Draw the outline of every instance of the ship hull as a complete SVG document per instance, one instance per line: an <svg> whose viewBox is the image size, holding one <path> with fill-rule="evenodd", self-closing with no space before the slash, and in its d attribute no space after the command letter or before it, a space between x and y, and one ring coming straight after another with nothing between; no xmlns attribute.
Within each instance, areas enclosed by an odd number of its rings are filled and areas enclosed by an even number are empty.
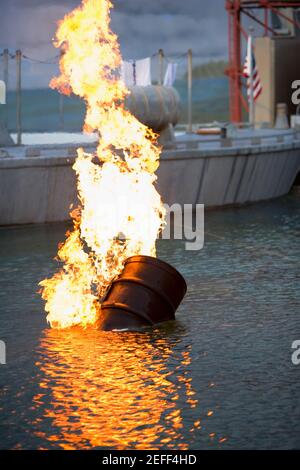
<svg viewBox="0 0 300 470"><path fill-rule="evenodd" d="M204 204L206 208L222 207L227 205L251 203L279 197L289 192L300 169L300 140L294 139L290 141L266 145L237 146L201 149L201 148L167 150L162 152L157 184L163 200L166 204ZM4 149L7 155L0 159L0 225L10 225L64 221L69 219L70 206L76 203L76 185L75 174L72 168L76 153L76 146L53 146Z"/></svg>

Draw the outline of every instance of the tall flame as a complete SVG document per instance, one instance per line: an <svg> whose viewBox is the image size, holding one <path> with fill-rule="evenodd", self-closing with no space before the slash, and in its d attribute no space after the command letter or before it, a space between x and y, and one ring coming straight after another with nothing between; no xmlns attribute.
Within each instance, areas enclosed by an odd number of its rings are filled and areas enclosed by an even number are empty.
<svg viewBox="0 0 300 470"><path fill-rule="evenodd" d="M154 173L158 167L160 150L156 142L156 135L147 127L138 121L124 106L125 97L129 92L117 73L122 62L117 37L110 29L110 12L112 5L109 0L83 0L82 5L73 11L60 22L56 35L55 46L63 51L60 62L60 76L53 79L49 85L66 94L74 93L85 100L87 107L84 130L98 132L99 138L96 156L78 149L78 155L73 167L77 175L77 183L80 207L71 213L74 223L74 228L58 251L58 258L64 265L52 278L41 281L42 296L46 301L47 320L52 327L61 328L77 325L87 326L95 323L99 314L99 300L112 280L120 273L127 258L133 255L140 254L155 256L155 241L164 220L164 211L160 196L154 186L156 178Z"/></svg>

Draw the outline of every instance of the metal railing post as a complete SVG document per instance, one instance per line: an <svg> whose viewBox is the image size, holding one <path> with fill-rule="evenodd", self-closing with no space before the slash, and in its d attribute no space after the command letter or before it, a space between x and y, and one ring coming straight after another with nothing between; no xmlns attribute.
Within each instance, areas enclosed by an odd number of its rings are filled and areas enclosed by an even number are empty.
<svg viewBox="0 0 300 470"><path fill-rule="evenodd" d="M159 76L158 83L161 87L163 85L164 77L163 78L164 66L164 54L163 49L159 49L158 56L159 54Z"/></svg>
<svg viewBox="0 0 300 470"><path fill-rule="evenodd" d="M59 96L59 127L62 132L64 129L64 98L63 94L60 93Z"/></svg>
<svg viewBox="0 0 300 470"><path fill-rule="evenodd" d="M6 91L6 102L4 114L4 123L6 128L8 128L8 107L7 102L8 82L8 76L9 56L9 51L8 49L4 49L3 54L3 60L4 76L4 80Z"/></svg>
<svg viewBox="0 0 300 470"><path fill-rule="evenodd" d="M187 68L188 66L187 77L188 97L187 122L187 133L192 133L193 129L192 128L192 51L190 48L188 51L188 55L187 62L188 60Z"/></svg>
<svg viewBox="0 0 300 470"><path fill-rule="evenodd" d="M16 96L16 116L17 138L17 145L21 145L22 143L22 129L21 108L21 79L22 81L21 72L21 61L22 55L21 50L17 50L16 53L16 66L17 70L16 71L17 75Z"/></svg>

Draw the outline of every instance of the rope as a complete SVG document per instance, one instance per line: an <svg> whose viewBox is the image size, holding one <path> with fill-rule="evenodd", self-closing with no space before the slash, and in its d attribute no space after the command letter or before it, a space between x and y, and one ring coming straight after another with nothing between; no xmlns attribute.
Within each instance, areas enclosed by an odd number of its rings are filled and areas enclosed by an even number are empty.
<svg viewBox="0 0 300 470"><path fill-rule="evenodd" d="M57 60L60 56L60 53L55 56L47 59L42 59L31 57L27 55L22 53L21 55L23 59L36 63L48 65L53 65L57 64ZM163 58L169 63L172 63L180 61L186 57L188 52L184 52L184 53L172 55L167 55L163 54ZM154 52L150 57L151 59L159 56L159 52ZM15 59L17 55L10 53L8 53L8 55L11 59ZM4 53L0 52L0 57L3 57Z"/></svg>
<svg viewBox="0 0 300 470"><path fill-rule="evenodd" d="M57 63L56 59L60 56L58 55L57 55L51 58L44 60L42 60L34 58L28 57L27 55L23 54L22 53L22 57L26 60L28 60L32 62L37 63L49 65L53 65ZM55 59L55 63L54 61Z"/></svg>
<svg viewBox="0 0 300 470"><path fill-rule="evenodd" d="M169 56L164 56L166 60L168 63L172 63L176 62L176 63L182 60L187 57L187 52L177 55Z"/></svg>

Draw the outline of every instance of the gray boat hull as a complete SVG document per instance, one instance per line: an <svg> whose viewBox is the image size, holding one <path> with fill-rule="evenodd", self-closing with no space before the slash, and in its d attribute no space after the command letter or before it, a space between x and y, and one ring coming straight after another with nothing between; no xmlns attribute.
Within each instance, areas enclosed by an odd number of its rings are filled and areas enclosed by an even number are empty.
<svg viewBox="0 0 300 470"><path fill-rule="evenodd" d="M288 193L300 169L300 139L292 141L274 144L224 148L168 150L162 153L160 166L158 172L158 187L164 202L170 204L205 204L207 208L255 202L278 197ZM70 205L76 203L76 187L75 174L72 167L75 157L75 148L63 146L61 148L48 146L47 148L14 148L6 149L6 156L0 157L0 225L8 225L62 221L69 220Z"/></svg>

